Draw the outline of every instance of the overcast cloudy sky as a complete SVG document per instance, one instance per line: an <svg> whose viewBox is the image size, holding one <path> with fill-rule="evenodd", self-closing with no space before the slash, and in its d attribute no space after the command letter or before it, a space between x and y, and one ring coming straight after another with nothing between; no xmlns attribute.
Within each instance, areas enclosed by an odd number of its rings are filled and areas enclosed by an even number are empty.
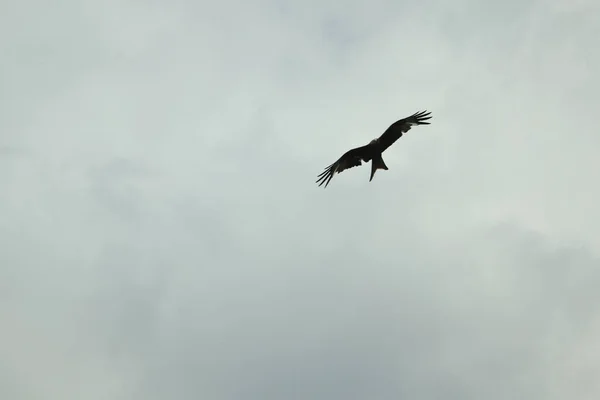
<svg viewBox="0 0 600 400"><path fill-rule="evenodd" d="M421 399L552 400L600 398L600 157L600 78L600 2L595 0L421 1L258 0L254 1L28 0L0 4L0 399L356 400ZM432 110L432 125L413 129L383 155L390 170L378 172L369 184L369 166L343 172L324 190L314 183L319 173L348 149L369 142L394 121L423 109Z"/></svg>

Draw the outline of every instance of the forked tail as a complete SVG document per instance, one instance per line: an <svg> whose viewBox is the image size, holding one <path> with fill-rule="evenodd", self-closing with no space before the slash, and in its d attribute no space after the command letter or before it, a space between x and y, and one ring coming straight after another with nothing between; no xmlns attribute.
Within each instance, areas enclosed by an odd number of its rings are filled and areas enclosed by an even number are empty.
<svg viewBox="0 0 600 400"><path fill-rule="evenodd" d="M371 182L375 173L378 169L388 170L388 168L385 163L382 157L381 153L374 157L373 157L371 165L371 173L370 177L369 182Z"/></svg>

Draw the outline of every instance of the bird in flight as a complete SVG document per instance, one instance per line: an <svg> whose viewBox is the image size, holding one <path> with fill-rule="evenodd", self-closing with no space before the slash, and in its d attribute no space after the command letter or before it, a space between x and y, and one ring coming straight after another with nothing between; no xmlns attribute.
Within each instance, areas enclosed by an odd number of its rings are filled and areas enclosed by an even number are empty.
<svg viewBox="0 0 600 400"><path fill-rule="evenodd" d="M340 173L347 169L362 165L361 161L367 162L372 161L371 166L371 173L369 182L372 180L375 173L378 169L389 170L382 157L382 153L404 134L410 130L413 125L427 125L431 123L426 121L431 118L430 112L425 111L417 112L410 116L399 120L390 125L383 134L366 145L349 150L336 161L327 167L318 177L317 184L327 186L336 173Z"/></svg>

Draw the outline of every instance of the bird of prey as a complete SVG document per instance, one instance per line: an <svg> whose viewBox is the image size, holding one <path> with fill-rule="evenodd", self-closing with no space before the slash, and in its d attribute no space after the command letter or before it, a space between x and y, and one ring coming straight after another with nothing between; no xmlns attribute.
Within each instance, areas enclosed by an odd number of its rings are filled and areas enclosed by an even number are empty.
<svg viewBox="0 0 600 400"><path fill-rule="evenodd" d="M369 144L349 150L336 161L327 167L318 177L317 184L327 186L336 173L340 173L347 169L362 165L361 161L367 162L372 161L371 166L371 173L369 183L378 169L389 170L382 157L382 153L404 134L410 130L413 125L427 125L431 123L427 122L431 117L429 112L425 111L417 112L410 116L399 120L390 125L379 138L372 140Z"/></svg>

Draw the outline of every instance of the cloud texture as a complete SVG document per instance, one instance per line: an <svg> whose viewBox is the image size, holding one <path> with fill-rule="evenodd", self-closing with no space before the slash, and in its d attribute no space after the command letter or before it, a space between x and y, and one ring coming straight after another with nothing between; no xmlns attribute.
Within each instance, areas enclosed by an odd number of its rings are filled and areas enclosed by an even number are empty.
<svg viewBox="0 0 600 400"><path fill-rule="evenodd" d="M600 234L598 134L600 8L596 1L425 2L366 1L142 2L138 1L64 2L59 6L34 0L2 6L0 17L3 74L0 78L0 244L0 397L10 399L368 399L598 399L600 355ZM326 190L315 186L316 175L348 149L376 138L391 122L424 108L433 111L432 125L413 129L384 154L389 171L379 171L369 184L367 166L336 175Z"/></svg>

